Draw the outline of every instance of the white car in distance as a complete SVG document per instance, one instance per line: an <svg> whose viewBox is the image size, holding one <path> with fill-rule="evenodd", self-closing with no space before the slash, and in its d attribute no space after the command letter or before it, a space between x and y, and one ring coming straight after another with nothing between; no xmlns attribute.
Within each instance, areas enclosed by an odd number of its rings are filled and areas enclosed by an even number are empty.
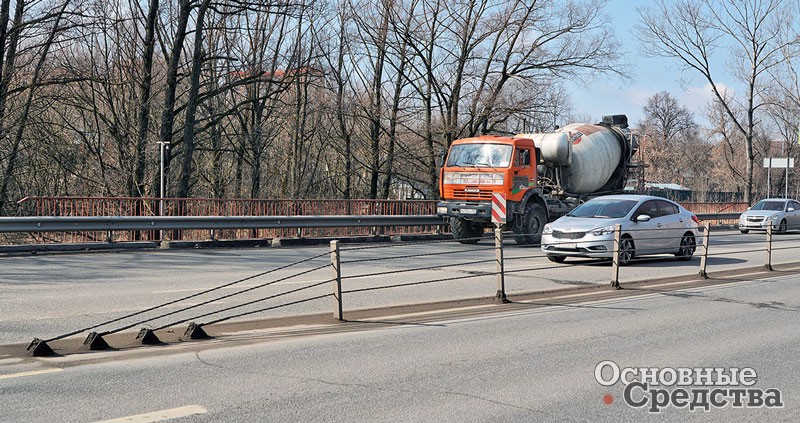
<svg viewBox="0 0 800 423"><path fill-rule="evenodd" d="M766 231L770 225L774 231L780 233L784 233L788 230L793 229L800 229L800 202L792 199L771 198L761 200L741 214L739 218L739 228L741 233L745 234L752 230Z"/></svg>
<svg viewBox="0 0 800 423"><path fill-rule="evenodd" d="M655 196L639 195L612 195L593 198L577 207L571 212L544 226L540 247L550 261L561 263L568 257L612 258L616 248L614 238L616 225L621 225L619 248L619 265L629 264L636 256L656 254L673 254L681 260L691 260L700 239L700 225L697 216L671 200Z"/></svg>

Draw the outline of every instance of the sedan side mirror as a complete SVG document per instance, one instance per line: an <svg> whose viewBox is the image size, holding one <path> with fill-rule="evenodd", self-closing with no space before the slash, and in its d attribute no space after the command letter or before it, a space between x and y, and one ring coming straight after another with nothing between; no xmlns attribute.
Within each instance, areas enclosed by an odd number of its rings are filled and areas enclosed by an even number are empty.
<svg viewBox="0 0 800 423"><path fill-rule="evenodd" d="M792 212L796 210L794 209L796 208L790 207L787 209L788 212Z"/></svg>
<svg viewBox="0 0 800 423"><path fill-rule="evenodd" d="M635 219L636 222L647 222L651 220L651 216L644 214L637 216Z"/></svg>

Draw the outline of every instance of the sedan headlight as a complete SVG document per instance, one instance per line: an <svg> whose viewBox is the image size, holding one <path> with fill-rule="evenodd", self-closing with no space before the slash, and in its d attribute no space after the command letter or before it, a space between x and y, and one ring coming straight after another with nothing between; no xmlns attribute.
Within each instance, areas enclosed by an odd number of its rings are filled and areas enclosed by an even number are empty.
<svg viewBox="0 0 800 423"><path fill-rule="evenodd" d="M591 235L596 236L600 236L609 234L614 232L615 229L614 226L604 226L606 227L597 228L590 231L589 232Z"/></svg>
<svg viewBox="0 0 800 423"><path fill-rule="evenodd" d="M780 220L781 218L781 216L779 215L775 215L768 218L774 222L776 222Z"/></svg>
<svg viewBox="0 0 800 423"><path fill-rule="evenodd" d="M543 228L542 234L545 235L551 235L553 232L553 230L550 224L546 224Z"/></svg>
<svg viewBox="0 0 800 423"><path fill-rule="evenodd" d="M476 173L454 172L444 172L444 184L454 184L477 185L497 185L501 186L504 185L504 173Z"/></svg>

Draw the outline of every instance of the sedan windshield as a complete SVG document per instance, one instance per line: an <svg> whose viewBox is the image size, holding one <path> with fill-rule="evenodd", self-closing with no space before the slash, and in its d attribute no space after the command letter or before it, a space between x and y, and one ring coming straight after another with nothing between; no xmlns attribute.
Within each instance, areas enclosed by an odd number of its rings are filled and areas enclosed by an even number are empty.
<svg viewBox="0 0 800 423"><path fill-rule="evenodd" d="M461 144L452 146L446 165L449 166L491 167L509 167L513 150L513 146L509 145L495 144Z"/></svg>
<svg viewBox="0 0 800 423"><path fill-rule="evenodd" d="M758 210L779 211L783 211L784 209L785 202L781 201L761 201L754 205L750 210Z"/></svg>
<svg viewBox="0 0 800 423"><path fill-rule="evenodd" d="M567 216L586 218L621 218L627 215L630 211L639 201L633 200L607 199L591 200L579 206L570 212Z"/></svg>

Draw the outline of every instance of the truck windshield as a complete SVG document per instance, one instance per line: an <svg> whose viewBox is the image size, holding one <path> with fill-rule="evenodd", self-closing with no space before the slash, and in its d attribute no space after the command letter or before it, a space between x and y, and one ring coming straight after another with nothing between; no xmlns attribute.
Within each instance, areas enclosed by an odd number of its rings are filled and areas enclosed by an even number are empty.
<svg viewBox="0 0 800 423"><path fill-rule="evenodd" d="M586 218L620 218L626 216L631 209L637 204L637 200L603 199L598 200L591 200L579 206L570 212L567 216Z"/></svg>
<svg viewBox="0 0 800 423"><path fill-rule="evenodd" d="M509 145L495 144L459 144L451 147L446 166L453 166L476 167L508 167L510 164L513 150L513 146Z"/></svg>

